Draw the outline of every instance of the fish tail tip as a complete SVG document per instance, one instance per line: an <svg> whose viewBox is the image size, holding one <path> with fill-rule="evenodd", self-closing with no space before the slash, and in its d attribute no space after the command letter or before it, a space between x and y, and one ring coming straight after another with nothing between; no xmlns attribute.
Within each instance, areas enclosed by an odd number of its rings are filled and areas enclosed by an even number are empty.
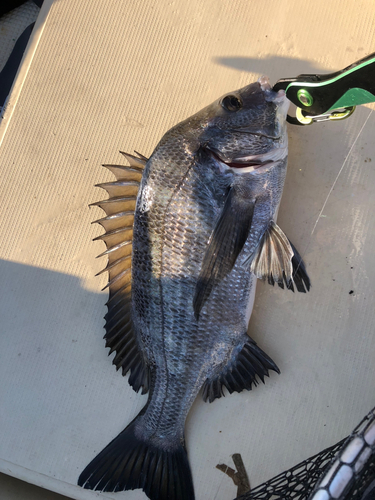
<svg viewBox="0 0 375 500"><path fill-rule="evenodd" d="M140 439L135 433L135 427L136 419L91 461L78 478L78 485L86 489L110 492L137 489L142 489L150 499L167 500L194 500L194 490L186 450L180 439L176 439L176 443L170 447L153 443Z"/></svg>

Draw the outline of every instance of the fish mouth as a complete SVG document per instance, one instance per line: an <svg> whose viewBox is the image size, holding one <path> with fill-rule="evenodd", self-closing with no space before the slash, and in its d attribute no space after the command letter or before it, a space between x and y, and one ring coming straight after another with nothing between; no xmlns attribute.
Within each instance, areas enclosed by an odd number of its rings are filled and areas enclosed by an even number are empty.
<svg viewBox="0 0 375 500"><path fill-rule="evenodd" d="M242 174L257 171L261 172L266 170L273 166L278 162L286 158L287 154L287 146L283 147L275 148L266 153L238 158L229 161L222 158L219 152L213 150L207 147L205 149L211 156L215 160L223 167L231 169L235 173Z"/></svg>

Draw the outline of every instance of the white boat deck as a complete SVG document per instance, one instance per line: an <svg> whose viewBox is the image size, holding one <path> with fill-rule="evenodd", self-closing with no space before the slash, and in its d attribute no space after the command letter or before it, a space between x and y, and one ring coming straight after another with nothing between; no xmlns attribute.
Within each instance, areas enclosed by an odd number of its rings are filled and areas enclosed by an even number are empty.
<svg viewBox="0 0 375 500"><path fill-rule="evenodd" d="M94 257L104 250L102 243L91 241L101 230L90 222L100 217L100 209L87 206L104 195L93 185L111 179L101 163L123 162L119 150L150 154L164 131L226 92L242 87L266 73L274 84L279 78L341 69L375 50L373 0L340 1L308 0L302 5L298 0L218 2L214 0L104 1L45 0L0 126L1 211L0 228L0 380L0 472L78 500L101 498L145 500L142 491L100 494L76 487L77 476L92 458L131 421L145 403L146 397L135 394L122 376L113 369L102 339L106 292L100 292L106 277L93 277L105 264ZM281 375L274 374L255 390L225 397L209 405L197 399L187 420L186 435L197 500L232 500L237 492L229 479L214 467L221 462L230 465L232 453L241 453L253 487L345 437L375 404L375 315L375 194L375 113L372 106L360 106L347 121L289 128L290 151L288 172L278 222L304 258L313 285L310 294L296 294L259 283L250 325L251 335L281 368Z"/></svg>

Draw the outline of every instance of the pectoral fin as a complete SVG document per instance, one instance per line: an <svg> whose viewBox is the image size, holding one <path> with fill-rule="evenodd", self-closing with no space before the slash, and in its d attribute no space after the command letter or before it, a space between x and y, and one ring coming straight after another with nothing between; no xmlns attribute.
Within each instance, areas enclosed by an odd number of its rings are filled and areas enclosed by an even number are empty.
<svg viewBox="0 0 375 500"><path fill-rule="evenodd" d="M294 291L294 284L298 291L304 293L310 290L310 280L307 274L303 260L296 249L276 223L271 221L260 241L254 254L247 260L251 262L250 270L258 278L263 279L267 278L268 282L273 285L276 283L283 289L285 284L288 289Z"/></svg>
<svg viewBox="0 0 375 500"><path fill-rule="evenodd" d="M232 269L240 252L245 244L251 225L254 209L254 202L244 198L239 189L233 186L230 190L225 202L223 210L209 240L208 247L204 256L197 284L193 302L194 312L197 319L204 304L208 298L214 286L218 284Z"/></svg>

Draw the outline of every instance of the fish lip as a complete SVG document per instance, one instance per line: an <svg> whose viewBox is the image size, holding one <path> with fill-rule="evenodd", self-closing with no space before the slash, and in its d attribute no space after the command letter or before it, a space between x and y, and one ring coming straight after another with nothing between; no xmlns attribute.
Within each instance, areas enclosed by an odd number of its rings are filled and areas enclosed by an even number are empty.
<svg viewBox="0 0 375 500"><path fill-rule="evenodd" d="M264 91L271 90L271 86L270 84L269 77L265 75L261 75L259 79L258 78L258 83L259 83L262 90Z"/></svg>
<svg viewBox="0 0 375 500"><path fill-rule="evenodd" d="M258 80L258 82L262 90L265 94L265 97L266 101L271 101L276 103L277 104L281 104L286 98L286 94L285 90L281 89L277 92L273 91L268 76L264 75L262 75Z"/></svg>
<svg viewBox="0 0 375 500"><path fill-rule="evenodd" d="M245 133L249 135L253 135L255 136L262 137L266 138L271 139L274 141L278 141L282 139L283 135L276 135L278 136L269 135L259 132L250 132L249 129L251 130L251 127L247 128L245 127L241 127L243 128L233 128L233 131L239 133Z"/></svg>
<svg viewBox="0 0 375 500"><path fill-rule="evenodd" d="M241 173L249 172L254 171L258 169L267 165L276 164L275 160L268 158L262 161L261 157L267 157L267 153L259 155L256 155L245 158L237 158L232 161L225 160L220 156L218 152L214 151L205 145L205 149L214 159L222 164L224 164L229 168L236 172Z"/></svg>

